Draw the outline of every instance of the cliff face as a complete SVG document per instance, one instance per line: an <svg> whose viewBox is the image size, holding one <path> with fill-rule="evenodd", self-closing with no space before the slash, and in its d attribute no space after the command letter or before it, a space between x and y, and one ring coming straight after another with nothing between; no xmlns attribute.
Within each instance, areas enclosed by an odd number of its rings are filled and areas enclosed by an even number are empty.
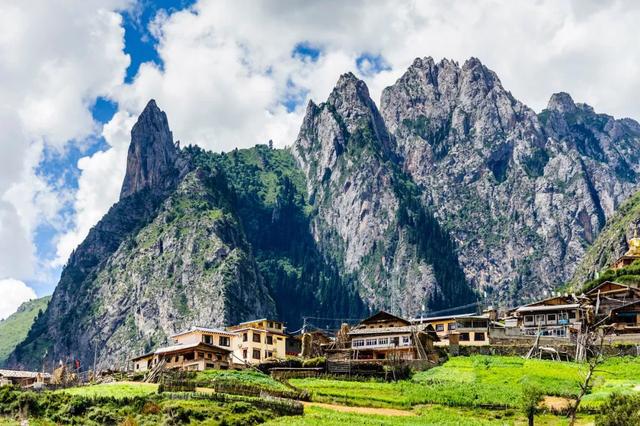
<svg viewBox="0 0 640 426"><path fill-rule="evenodd" d="M630 120L618 120L596 113L587 105L575 104L567 94L553 95L546 110L537 115L503 88L497 76L474 58L461 65L445 60L437 64L430 58L418 59L398 81L382 93L381 111L390 132L395 138L404 168L423 189L425 202L433 206L435 215L458 243L460 261L470 282L491 299L503 304L516 302L543 289L552 289L570 278L578 262L620 203L631 194L638 182L640 135L638 124Z"/></svg>
<svg viewBox="0 0 640 426"><path fill-rule="evenodd" d="M340 79L326 102L319 105L309 104L293 153L306 176L309 199L314 211L312 218L312 232L320 248L337 262L345 272L355 274L360 295L371 308L383 308L409 316L418 315L423 305L434 307L454 306L475 300L475 296L470 290L458 265L453 244L420 202L418 189L400 169L394 143L374 103L370 98L366 85L352 74L344 74Z"/></svg>

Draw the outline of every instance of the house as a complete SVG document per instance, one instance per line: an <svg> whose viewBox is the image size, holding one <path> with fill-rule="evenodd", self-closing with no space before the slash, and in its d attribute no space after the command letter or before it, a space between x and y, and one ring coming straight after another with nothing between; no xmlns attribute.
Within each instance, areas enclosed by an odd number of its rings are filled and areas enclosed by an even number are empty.
<svg viewBox="0 0 640 426"><path fill-rule="evenodd" d="M412 325L409 321L380 310L380 312L362 321L348 332L351 342L352 359L403 359L407 360L422 359L428 359L434 352L434 342L440 341L431 324Z"/></svg>
<svg viewBox="0 0 640 426"><path fill-rule="evenodd" d="M582 306L580 301L573 295L566 295L553 297L526 305L517 308L513 313L518 320L522 334L532 336L538 335L565 338L570 337L570 330L581 330L586 319L587 309Z"/></svg>
<svg viewBox="0 0 640 426"><path fill-rule="evenodd" d="M489 345L490 329L492 319L487 313L482 315L471 315L459 316L455 318L456 323L455 328L459 345L466 346L480 346Z"/></svg>
<svg viewBox="0 0 640 426"><path fill-rule="evenodd" d="M637 300L613 309L612 309L609 315L609 323L614 333L619 335L622 334L640 334L640 300Z"/></svg>
<svg viewBox="0 0 640 426"><path fill-rule="evenodd" d="M170 346L158 348L157 350L131 359L133 366L135 372L144 372L152 369L160 363L164 363L164 368L168 369L189 370L201 371L207 369L228 369L231 364L230 357L232 350L203 342L192 342L190 343L180 343Z"/></svg>
<svg viewBox="0 0 640 426"><path fill-rule="evenodd" d="M232 343L233 355L233 361L237 363L254 364L258 364L269 358L277 358L284 359L286 356L286 337L284 323L264 318L259 320L248 321L232 326L227 327L227 331L233 332L236 336Z"/></svg>
<svg viewBox="0 0 640 426"><path fill-rule="evenodd" d="M464 314L443 316L419 318L412 319L410 323L417 324L428 324L432 326L439 338L439 342L436 343L436 346L445 346L449 345L449 335L456 332L457 326L456 319L474 315L473 313Z"/></svg>
<svg viewBox="0 0 640 426"><path fill-rule="evenodd" d="M38 383L47 384L51 382L51 375L48 373L14 370L8 370L0 369L0 386L14 384L23 387L31 386Z"/></svg>
<svg viewBox="0 0 640 426"><path fill-rule="evenodd" d="M628 251L614 262L611 269L620 269L630 265L636 260L640 259L640 239L637 235L637 230L635 229L633 238L629 239L628 244Z"/></svg>
<svg viewBox="0 0 640 426"><path fill-rule="evenodd" d="M226 330L213 328L197 327L192 327L191 329L178 333L171 336L175 343L180 344L187 344L201 342L212 345L218 346L222 348L231 349L233 339L237 337L237 334Z"/></svg>

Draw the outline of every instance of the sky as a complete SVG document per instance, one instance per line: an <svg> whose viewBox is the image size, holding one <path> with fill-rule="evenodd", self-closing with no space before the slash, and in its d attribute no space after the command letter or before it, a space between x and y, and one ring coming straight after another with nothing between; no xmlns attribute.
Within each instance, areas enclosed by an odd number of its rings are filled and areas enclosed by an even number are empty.
<svg viewBox="0 0 640 426"><path fill-rule="evenodd" d="M640 3L634 1L510 0L395 1L391 0L313 1L173 0L30 0L2 0L0 8L0 210L0 319L10 315L24 300L52 293L69 255L117 199L124 174L131 126L151 97L166 111L175 139L219 152L274 141L275 146L288 146L295 140L308 100L324 101L341 73L351 71L367 82L373 99L378 101L383 88L394 83L416 57L450 58L461 63L473 55L497 73L506 89L537 112L543 109L552 93L566 90L576 101L590 104L598 111L618 117L640 118L640 56L639 41Z"/></svg>

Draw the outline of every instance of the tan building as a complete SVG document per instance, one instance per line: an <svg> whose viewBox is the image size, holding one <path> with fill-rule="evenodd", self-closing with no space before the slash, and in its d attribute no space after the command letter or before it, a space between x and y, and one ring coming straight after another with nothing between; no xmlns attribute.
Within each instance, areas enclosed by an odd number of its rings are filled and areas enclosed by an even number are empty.
<svg viewBox="0 0 640 426"><path fill-rule="evenodd" d="M0 369L0 386L5 385L18 385L24 387L28 387L37 384L47 384L51 382L51 375L48 373L14 370L6 370Z"/></svg>
<svg viewBox="0 0 640 426"><path fill-rule="evenodd" d="M236 333L221 329L208 328L202 327L192 327L191 329L175 334L171 336L175 343L180 344L188 344L201 342L207 344L214 345L231 350L232 350L232 342L235 337L237 337Z"/></svg>
<svg viewBox="0 0 640 426"><path fill-rule="evenodd" d="M395 358L411 360L418 359L426 359L434 354L433 344L439 340L431 325L413 325L408 321L385 312L381 311L376 314L362 321L347 333L351 340L352 359L386 359Z"/></svg>
<svg viewBox="0 0 640 426"><path fill-rule="evenodd" d="M270 358L284 359L286 356L286 339L285 330L286 328L282 322L272 320L264 318L256 320L244 322L237 325L227 327L227 331L234 333L236 335L232 341L233 359L233 363L258 364Z"/></svg>
<svg viewBox="0 0 640 426"><path fill-rule="evenodd" d="M180 344L160 348L153 352L132 358L133 366L135 372L144 372L152 369L160 363L164 363L164 368L169 369L190 370L201 371L207 369L227 369L231 364L230 356L232 350L219 347L215 345L199 342L192 342L194 343Z"/></svg>
<svg viewBox="0 0 640 426"><path fill-rule="evenodd" d="M456 333L458 337L458 343L462 346L482 346L490 344L490 333L491 319L489 315L486 314L482 315L469 315L456 317Z"/></svg>
<svg viewBox="0 0 640 426"><path fill-rule="evenodd" d="M468 314L453 315L432 317L417 318L410 321L414 324L428 324L432 326L440 340L436 344L436 346L447 346L449 343L449 334L456 333L457 327L457 323L455 319L473 315L475 314L470 313Z"/></svg>

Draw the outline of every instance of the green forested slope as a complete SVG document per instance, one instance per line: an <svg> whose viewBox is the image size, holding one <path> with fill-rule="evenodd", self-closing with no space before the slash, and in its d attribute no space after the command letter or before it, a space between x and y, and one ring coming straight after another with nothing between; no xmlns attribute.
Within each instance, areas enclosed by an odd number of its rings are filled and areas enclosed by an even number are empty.
<svg viewBox="0 0 640 426"><path fill-rule="evenodd" d="M0 321L0 365L2 365L12 350L26 337L29 330L35 319L41 311L45 310L51 296L46 296L41 298L28 301L23 303L16 312L5 319Z"/></svg>

